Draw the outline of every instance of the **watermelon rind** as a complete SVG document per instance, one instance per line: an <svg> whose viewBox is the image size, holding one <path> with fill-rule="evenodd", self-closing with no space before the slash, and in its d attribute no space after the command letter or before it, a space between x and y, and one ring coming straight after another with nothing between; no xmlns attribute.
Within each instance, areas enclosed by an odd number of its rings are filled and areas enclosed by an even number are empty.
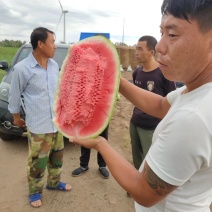
<svg viewBox="0 0 212 212"><path fill-rule="evenodd" d="M63 63L61 70L59 74L59 78L57 88L55 95L54 104L54 112L55 118L54 116L53 121L57 129L66 137L71 139L75 137L82 139L91 138L97 137L100 133L101 134L108 125L113 115L114 109L116 105L117 98L119 95L118 93L120 81L120 65L119 56L115 46L114 45L111 41L103 36L93 36L80 41L74 44L70 45L69 50L68 48L68 53ZM63 76L67 70L66 66L70 57L72 50L75 46L79 46L85 43L92 43L94 42L99 43L109 49L111 54L113 57L115 62L114 75L114 91L112 95L111 96L110 102L110 107L108 110L108 116L105 118L104 123L101 127L98 128L98 130L93 132L93 133L86 135L85 136L80 134L79 132L73 135L72 133L66 132L60 124L59 117L60 119L60 114L57 113L57 109L58 101L60 101L60 93L61 89L60 88L62 83L63 77Z"/></svg>

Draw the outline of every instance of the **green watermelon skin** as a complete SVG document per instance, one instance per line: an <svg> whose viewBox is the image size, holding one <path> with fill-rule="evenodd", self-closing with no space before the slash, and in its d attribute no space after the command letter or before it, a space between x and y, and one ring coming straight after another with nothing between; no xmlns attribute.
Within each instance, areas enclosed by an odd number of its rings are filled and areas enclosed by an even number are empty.
<svg viewBox="0 0 212 212"><path fill-rule="evenodd" d="M54 112L55 116L53 121L58 130L66 137L70 138L74 137L84 139L98 136L107 126L111 119L116 102L120 80L120 65L118 53L114 45L106 38L102 36L93 36L80 41L77 43L70 46L67 57L64 61L60 74L57 90L54 103Z"/></svg>

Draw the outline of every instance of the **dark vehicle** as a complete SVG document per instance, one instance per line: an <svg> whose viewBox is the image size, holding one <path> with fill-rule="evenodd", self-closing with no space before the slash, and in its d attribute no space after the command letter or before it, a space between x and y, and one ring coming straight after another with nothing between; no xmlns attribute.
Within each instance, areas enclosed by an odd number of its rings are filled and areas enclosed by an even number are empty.
<svg viewBox="0 0 212 212"><path fill-rule="evenodd" d="M24 44L18 51L15 56L10 67L8 69L8 62L4 61L0 61L0 69L6 70L6 74L3 78L0 84L0 138L4 140L9 140L13 139L17 137L23 137L27 136L26 129L24 128L20 128L16 126L13 125L13 118L11 113L9 112L8 107L8 98L11 80L12 79L13 69L14 65L22 60L27 57L32 50L32 48L31 44ZM58 63L60 70L65 57L66 57L69 45L67 44L57 44L57 48L55 53L54 60ZM25 120L25 115L24 110L25 112L24 104L24 100L22 97L21 102L21 109L20 113L22 118Z"/></svg>

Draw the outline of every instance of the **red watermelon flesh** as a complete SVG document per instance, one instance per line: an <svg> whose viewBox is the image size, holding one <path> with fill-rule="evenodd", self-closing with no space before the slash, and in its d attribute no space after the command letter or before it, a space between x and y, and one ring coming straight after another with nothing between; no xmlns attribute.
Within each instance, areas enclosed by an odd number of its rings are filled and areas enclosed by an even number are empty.
<svg viewBox="0 0 212 212"><path fill-rule="evenodd" d="M53 120L59 131L65 136L69 138L75 137L80 138L88 138L97 136L106 128L111 118L115 104L119 85L120 75L119 66L120 68L119 58L115 46L107 39L101 36L95 36L83 40L71 46L62 67L61 71L56 95L54 105L55 118Z"/></svg>

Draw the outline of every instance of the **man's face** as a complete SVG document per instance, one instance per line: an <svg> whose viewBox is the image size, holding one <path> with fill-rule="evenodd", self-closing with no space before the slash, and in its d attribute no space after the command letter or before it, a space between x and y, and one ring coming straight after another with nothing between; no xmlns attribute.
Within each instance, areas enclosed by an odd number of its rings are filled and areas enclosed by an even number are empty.
<svg viewBox="0 0 212 212"><path fill-rule="evenodd" d="M55 39L54 34L47 32L48 36L45 42L46 43L42 43L42 50L43 54L47 57L45 58L52 58L54 57L55 49L56 51Z"/></svg>
<svg viewBox="0 0 212 212"><path fill-rule="evenodd" d="M152 51L150 50L148 50L147 45L147 41L139 41L136 46L136 50L135 55L136 60L140 63L144 63L147 62L152 55Z"/></svg>
<svg viewBox="0 0 212 212"><path fill-rule="evenodd" d="M200 31L196 21L191 20L190 22L177 18L176 18L171 15L163 15L161 23L161 32L162 36L159 42L156 47L156 51L159 53L157 59L160 65L159 66L163 73L166 78L170 80L177 81L181 81L187 84L191 83L197 79L201 73L207 66L209 62L208 56L209 52L207 34L204 34Z"/></svg>

